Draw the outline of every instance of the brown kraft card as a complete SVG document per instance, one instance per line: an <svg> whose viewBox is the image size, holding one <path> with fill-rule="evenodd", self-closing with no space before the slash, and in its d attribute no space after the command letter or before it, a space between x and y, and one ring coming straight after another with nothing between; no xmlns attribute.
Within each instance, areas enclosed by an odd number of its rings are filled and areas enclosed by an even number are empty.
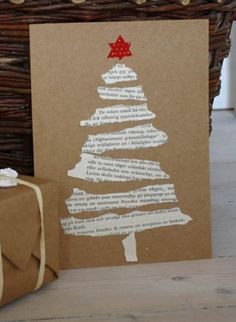
<svg viewBox="0 0 236 322"><path fill-rule="evenodd" d="M69 268L103 266L207 258L211 255L208 138L208 22L204 20L174 21L84 23L32 25L30 31L35 176L56 180L60 185L61 268Z"/></svg>

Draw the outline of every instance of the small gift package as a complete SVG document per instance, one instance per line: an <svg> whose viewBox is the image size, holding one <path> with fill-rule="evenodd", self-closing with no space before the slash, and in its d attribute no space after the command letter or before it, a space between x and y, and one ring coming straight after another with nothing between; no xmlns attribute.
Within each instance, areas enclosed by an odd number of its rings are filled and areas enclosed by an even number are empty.
<svg viewBox="0 0 236 322"><path fill-rule="evenodd" d="M23 295L38 289L42 286L58 278L59 260L59 233L57 207L57 187L53 183L33 177L23 177L17 178L17 173L11 169L0 170L0 306L4 305Z"/></svg>

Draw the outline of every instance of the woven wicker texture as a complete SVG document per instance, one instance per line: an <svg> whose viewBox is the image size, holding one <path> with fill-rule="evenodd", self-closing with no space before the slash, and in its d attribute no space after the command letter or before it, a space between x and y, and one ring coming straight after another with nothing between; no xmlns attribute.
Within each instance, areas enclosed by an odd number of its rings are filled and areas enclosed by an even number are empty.
<svg viewBox="0 0 236 322"><path fill-rule="evenodd" d="M210 34L209 45L209 113L210 114L214 97L220 93L220 76L223 59L229 54L230 42L229 36L233 20L236 16L236 1L220 0L207 1L201 0L69 0L65 1L51 0L39 0L35 1L14 0L0 1L0 168L10 166L16 169L21 173L33 174L32 126L31 117L31 99L29 53L29 24L35 23L109 21L155 20L170 19L195 19L199 18L208 19L210 24L209 29Z"/></svg>

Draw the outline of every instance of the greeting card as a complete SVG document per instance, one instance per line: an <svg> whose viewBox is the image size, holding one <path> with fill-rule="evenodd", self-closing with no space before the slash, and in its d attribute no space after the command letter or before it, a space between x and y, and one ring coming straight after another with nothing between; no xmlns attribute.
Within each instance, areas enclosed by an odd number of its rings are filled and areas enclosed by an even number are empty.
<svg viewBox="0 0 236 322"><path fill-rule="evenodd" d="M62 243L61 263L63 268L113 265L202 258L207 258L211 255L208 147L208 25L206 21L192 21L130 22L33 25L30 30L35 175L55 180L61 185L60 210L60 219Z"/></svg>

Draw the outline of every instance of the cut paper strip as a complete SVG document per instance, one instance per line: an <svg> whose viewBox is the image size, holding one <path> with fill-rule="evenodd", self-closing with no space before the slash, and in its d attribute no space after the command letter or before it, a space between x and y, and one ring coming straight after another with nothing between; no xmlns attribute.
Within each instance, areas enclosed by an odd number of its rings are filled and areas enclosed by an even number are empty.
<svg viewBox="0 0 236 322"><path fill-rule="evenodd" d="M106 84L114 84L118 82L123 82L137 80L137 74L130 68L125 66L127 65L123 64L116 64L106 73L102 75L102 78Z"/></svg>
<svg viewBox="0 0 236 322"><path fill-rule="evenodd" d="M145 230L163 227L175 225L184 225L192 220L190 216L182 213L180 209L177 207L175 208L165 209L150 211L140 211L136 210L132 212L123 215L119 215L112 213L102 215L94 218L78 219L74 217L66 217L61 219L61 225L66 235L81 236L87 236L98 237L114 235L127 235L131 233L135 233L145 231Z"/></svg>
<svg viewBox="0 0 236 322"><path fill-rule="evenodd" d="M81 161L77 163L74 169L68 171L68 176L82 179L88 181L92 182L111 181L117 182L126 181L143 180L148 179L152 180L157 179L168 179L170 176L160 169L160 163L153 161L137 159L119 159L108 157L101 157L101 156L83 153L81 155Z"/></svg>
<svg viewBox="0 0 236 322"><path fill-rule="evenodd" d="M106 214L98 217L82 219L78 219L73 217L68 217L60 219L61 225L65 235L80 236L102 237L116 235L129 235L122 242L124 249L125 258L127 262L135 262L138 260L137 255L135 233L141 232L150 229L178 225L185 225L193 219L189 215L183 214L179 208L172 208L170 209L166 209L150 211L140 211L136 210L130 213L123 215L119 215L112 213Z"/></svg>
<svg viewBox="0 0 236 322"><path fill-rule="evenodd" d="M152 112L148 110L147 104L140 105L116 105L109 107L101 108L97 108L95 114L92 115L90 119L80 121L80 126L82 127L86 126L87 127L100 126L106 124L119 123L129 121L137 121L150 119L155 118L156 115Z"/></svg>
<svg viewBox="0 0 236 322"><path fill-rule="evenodd" d="M136 242L135 233L130 233L126 238L122 240L122 243L124 248L124 252L125 258L127 262L136 262L138 261L137 254Z"/></svg>
<svg viewBox="0 0 236 322"><path fill-rule="evenodd" d="M134 208L150 204L170 203L178 201L175 194L174 185L172 184L164 184L162 185L156 184L125 192L114 193L104 194L91 194L77 188L73 188L73 193L70 198L65 201L69 213L73 214L82 212L101 211L118 208Z"/></svg>
<svg viewBox="0 0 236 322"><path fill-rule="evenodd" d="M132 100L147 101L147 100L142 89L142 86L138 86L134 87L123 87L125 88L117 87L98 87L97 89L98 93L102 99L117 100Z"/></svg>
<svg viewBox="0 0 236 322"><path fill-rule="evenodd" d="M106 133L102 133L94 135L89 135L88 139L85 143L82 148L82 153L92 153L99 154L107 151L127 149L125 150L132 150L152 147L156 147L163 144L167 142L168 138L166 133L157 129L151 124L145 124L134 127L125 129L121 131Z"/></svg>

